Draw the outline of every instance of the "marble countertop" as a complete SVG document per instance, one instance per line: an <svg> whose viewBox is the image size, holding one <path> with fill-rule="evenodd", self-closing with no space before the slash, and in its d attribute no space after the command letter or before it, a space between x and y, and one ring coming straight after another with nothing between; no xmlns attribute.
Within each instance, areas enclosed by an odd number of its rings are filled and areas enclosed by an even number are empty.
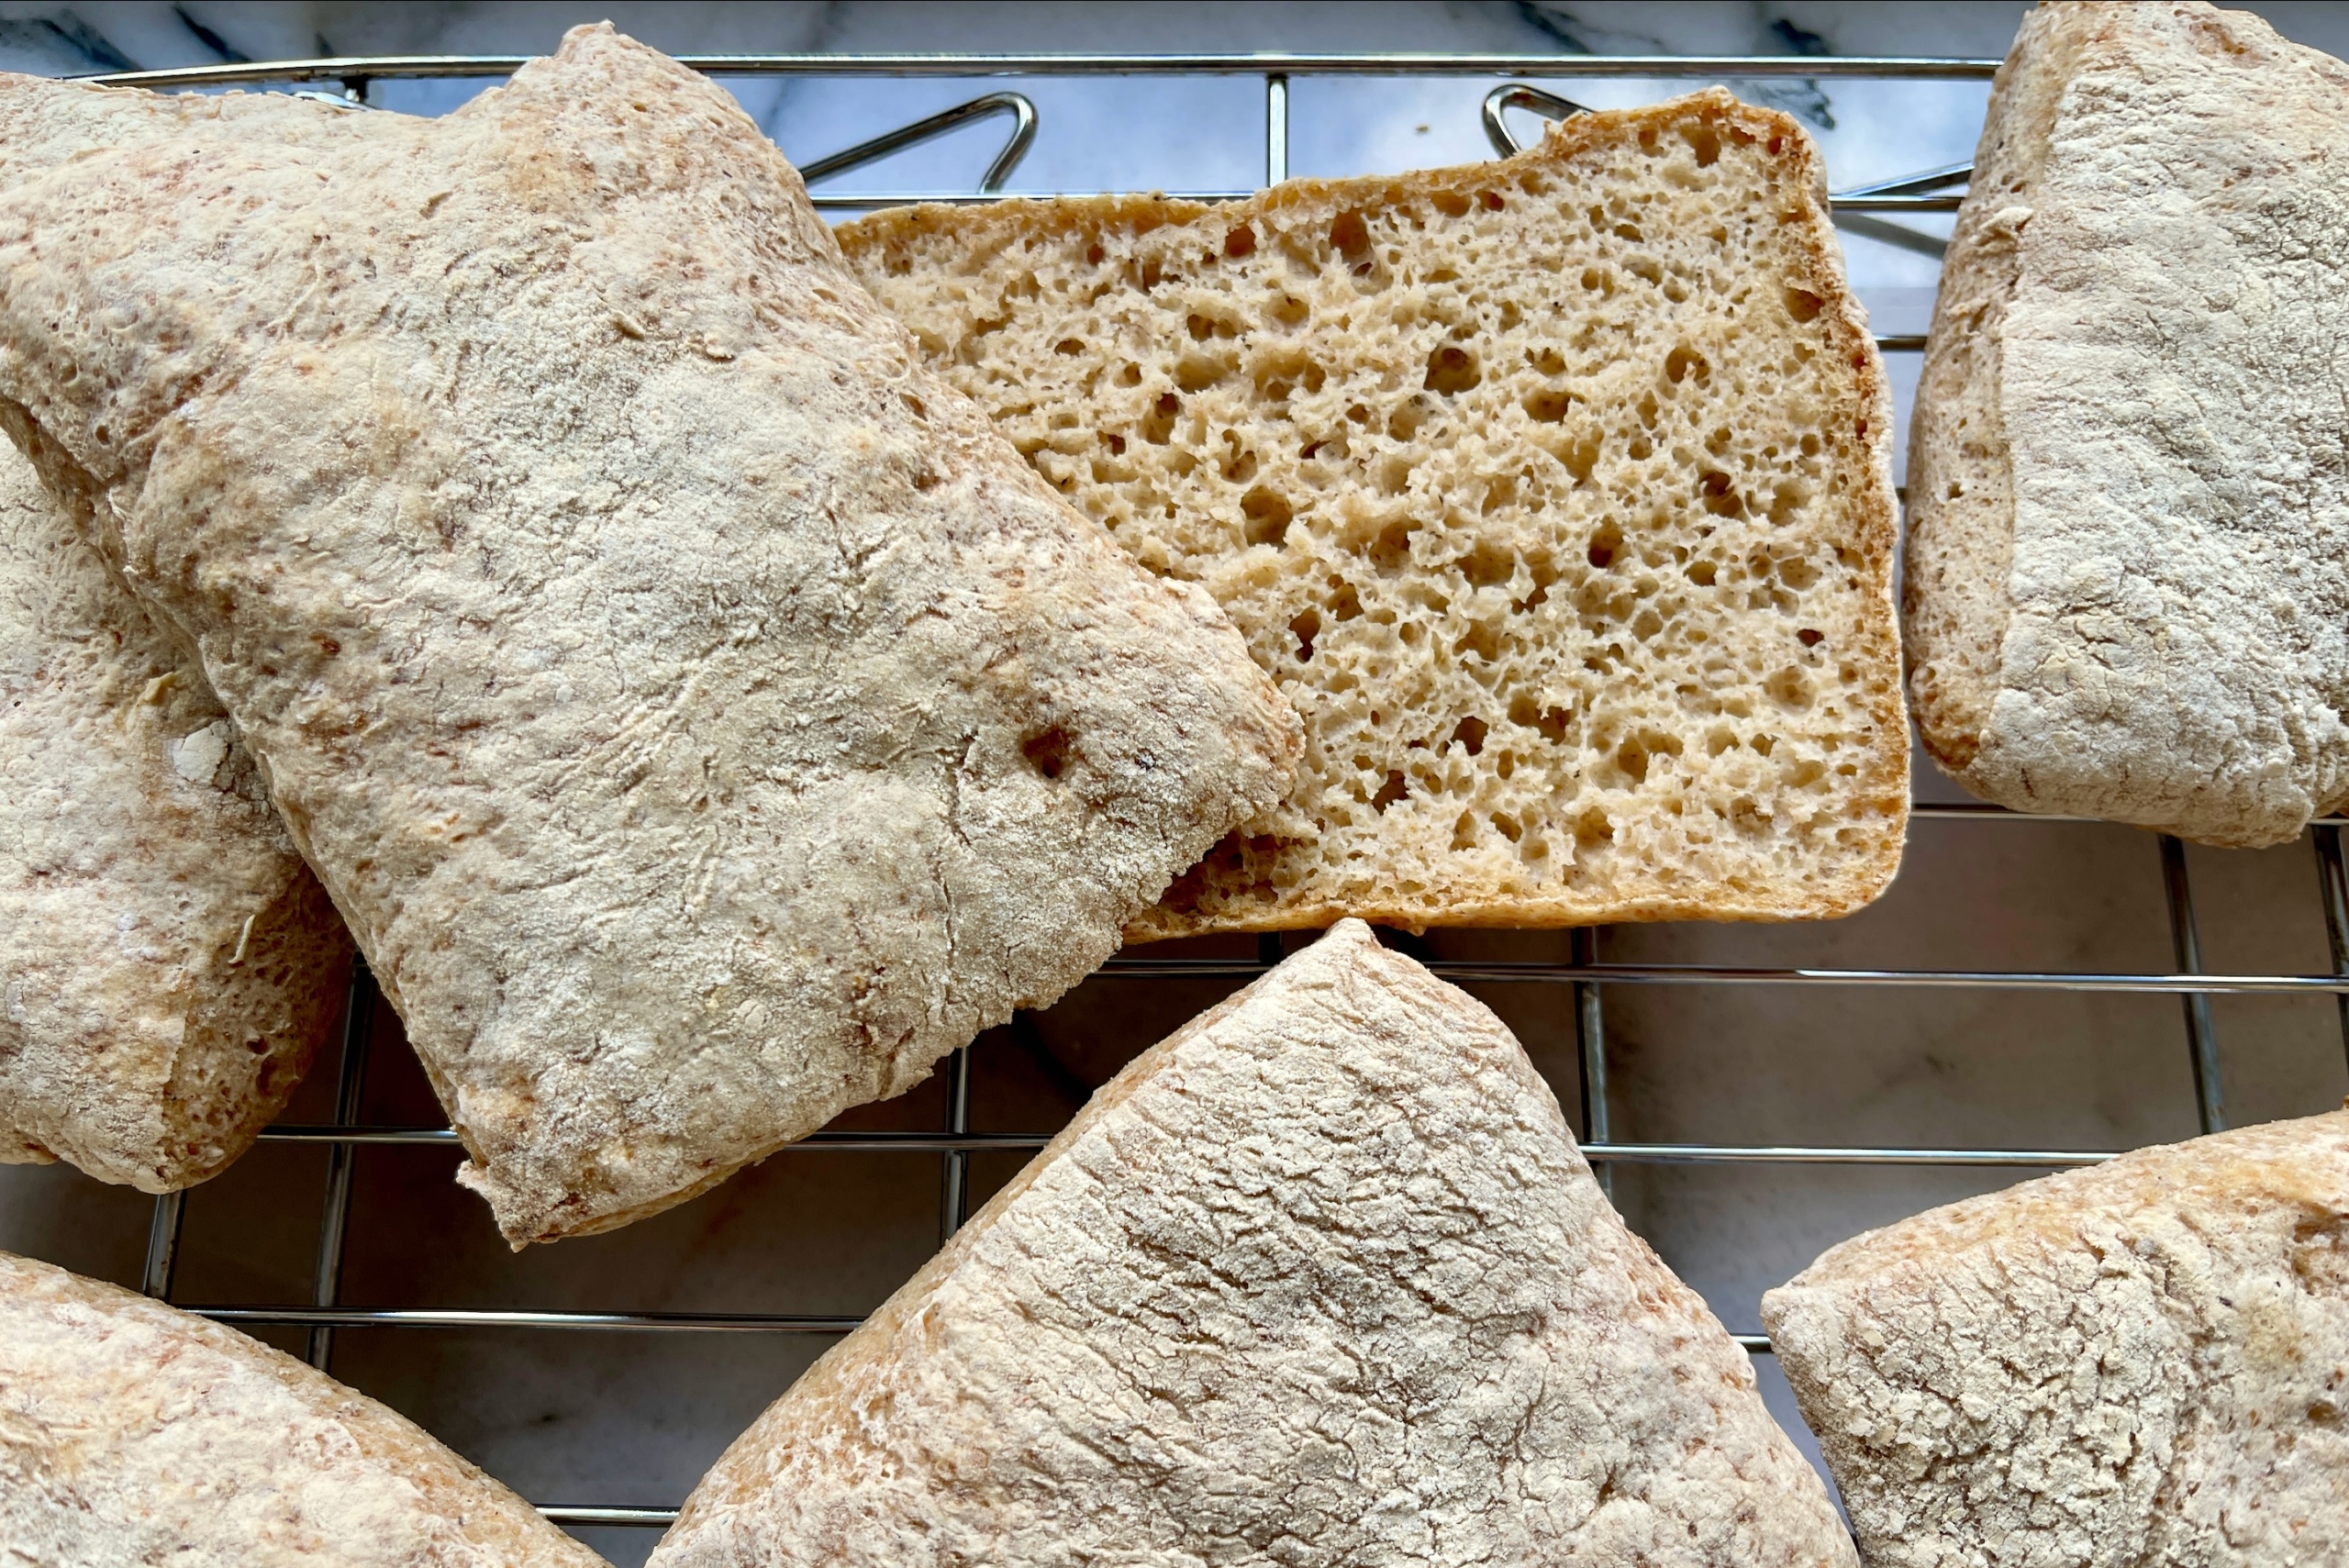
<svg viewBox="0 0 2349 1568"><path fill-rule="evenodd" d="M952 50L1485 50L1556 55L1539 81L1592 106L1654 100L1689 83L1575 79L1575 57L1623 53L2001 55L2021 3L1352 4L654 4L0 3L0 69L59 74L322 54L543 52L568 25L604 18L671 52ZM2194 1100L2178 999L2166 995L1713 985L1610 987L1606 1014L1617 1139L1753 1143L2115 1148L2193 1135ZM359 1303L857 1314L877 1304L935 1247L941 1164L936 1155L786 1151L693 1204L613 1235L508 1255L439 1149L380 1149L360 1155L343 1299ZM829 1341L807 1335L674 1335L377 1329L341 1335L336 1373L406 1412L536 1501L674 1504L725 1444ZM1628 962L1970 969L2167 970L2173 962L2154 839L2111 825L1920 820L1893 892L1864 914L1830 925L1620 927L1602 935L1605 956ZM1618 1169L1616 1196L1631 1220L1736 1330L1754 1330L1757 1296L1839 1239L1936 1202L2007 1184L2013 1172L1847 1166L1646 1165ZM1042 128L1010 190L1248 187L1264 178L1264 87L1257 78L1026 79ZM996 1030L976 1048L975 1129L1050 1131L1119 1062L1229 988L1203 984L1116 989L1095 982L1021 1030ZM211 1303L306 1300L324 1156L315 1148L272 1143L190 1197L176 1298ZM1490 81L1403 76L1297 79L1291 92L1291 171L1298 175L1392 171L1489 157L1477 111ZM1730 83L1804 120L1843 187L1970 159L1987 83L1800 77ZM2266 852L2188 852L2209 967L2224 973L2314 973L2330 965L2307 840ZM2214 1000L2232 1120L2306 1114L2338 1105L2344 1089L2342 1021L2329 998ZM0 1245L129 1284L139 1279L150 1201L58 1168L0 1167ZM984 90L974 79L737 81L744 106L803 163ZM1880 331L1924 330L1946 218L1920 220L1907 243L1845 232L1851 273ZM1572 1112L1578 1070L1567 990L1523 984L1476 988L1520 1034ZM1000 141L991 122L840 178L859 190L970 189ZM437 1125L439 1113L385 1011L362 1119ZM1456 957L1564 958L1564 933L1432 932L1424 951ZM2299 41L2349 54L2349 4L2253 6ZM849 1118L856 1126L936 1129L944 1113L937 1084ZM444 112L481 83L380 83L373 101L415 113ZM323 1063L287 1119L330 1119L332 1062ZM652 1531L582 1530L618 1563L640 1562ZM980 1155L973 1166L979 1198L1019 1168L1018 1155ZM1767 1357L1759 1363L1772 1407L1808 1443ZM1920 760L1920 799L1964 798ZM1904 419L1916 356L1892 359Z"/></svg>

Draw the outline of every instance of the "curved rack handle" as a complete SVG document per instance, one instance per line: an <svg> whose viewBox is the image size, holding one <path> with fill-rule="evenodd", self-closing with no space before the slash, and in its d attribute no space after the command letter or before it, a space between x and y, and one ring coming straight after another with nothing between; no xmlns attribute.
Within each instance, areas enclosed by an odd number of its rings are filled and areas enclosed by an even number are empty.
<svg viewBox="0 0 2349 1568"><path fill-rule="evenodd" d="M1015 120L1011 135L982 176L978 188L981 195L997 194L1028 152L1037 134L1039 117L1033 103L1022 94L1008 91L990 94L956 106L800 167L802 179L808 183L878 160L905 148L930 140L974 120L1008 114Z"/></svg>
<svg viewBox="0 0 2349 1568"><path fill-rule="evenodd" d="M1493 89L1482 102L1482 122L1488 139L1499 156L1506 158L1525 150L1508 128L1504 111L1512 107L1529 110L1552 120L1562 120L1575 115L1589 112L1586 107L1527 83L1512 83Z"/></svg>

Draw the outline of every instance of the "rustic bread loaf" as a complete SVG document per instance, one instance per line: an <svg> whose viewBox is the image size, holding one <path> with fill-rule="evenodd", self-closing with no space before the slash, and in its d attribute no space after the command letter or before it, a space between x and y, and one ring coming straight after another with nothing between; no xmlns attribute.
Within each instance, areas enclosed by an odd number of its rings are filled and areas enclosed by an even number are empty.
<svg viewBox="0 0 2349 1568"><path fill-rule="evenodd" d="M1867 1562L1881 1568L2186 1562L2217 1568L2340 1562L2349 1531L2349 1111L2200 1138L1954 1204L1841 1244L1763 1301L1763 1318L1806 1418L1822 1444Z"/></svg>
<svg viewBox="0 0 2349 1568"><path fill-rule="evenodd" d="M1228 207L1154 198L1076 199L886 211L840 231L850 261L944 376L985 406L1043 474L1151 569L1211 589L1307 721L1307 765L1284 806L1231 837L1128 935L1318 926L1348 913L1406 926L1842 915L1873 899L1896 871L1907 815L1907 750L1892 602L1891 401L1864 314L1847 291L1816 150L1794 121L1713 91L1648 108L1575 117L1514 160L1395 178L1294 182Z"/></svg>
<svg viewBox="0 0 2349 1568"><path fill-rule="evenodd" d="M0 442L0 1162L65 1159L90 1175L160 1194L204 1181L240 1155L296 1086L341 1003L351 946L340 920L278 822L260 776L193 661L163 636L59 500L44 493L27 460Z"/></svg>
<svg viewBox="0 0 2349 1568"><path fill-rule="evenodd" d="M2349 214L2336 164L2349 125L2349 67L2279 39L2255 17L2197 3L2051 5L2031 13L1997 79L1971 183L1948 253L1911 430L1905 604L1913 695L1923 742L1943 769L1976 794L2019 809L2101 816L2228 846L2276 843L2349 798L2349 504L2341 455L2349 443L2349 376L2332 345L2349 312L2349 280L2330 259L2349 250Z"/></svg>
<svg viewBox="0 0 2349 1568"><path fill-rule="evenodd" d="M528 1504L403 1418L295 1360L229 1329L122 1289L0 1252L0 1553L28 1568L165 1563L176 1568L597 1568L603 1560L542 1519Z"/></svg>
<svg viewBox="0 0 2349 1568"><path fill-rule="evenodd" d="M1745 1354L1607 1204L1544 1083L1493 1014L1350 922L1135 1060L925 1268L762 1417L699 1485L651 1561L656 1568L978 1563L1242 1564L1641 1562L1661 1567L1853 1564L1852 1548L1819 1479L1763 1409Z"/></svg>
<svg viewBox="0 0 2349 1568"><path fill-rule="evenodd" d="M1224 832L1280 797L1297 746L1295 719L1204 592L1152 581L1050 490L856 285L794 172L718 85L601 27L441 120L343 112L283 96L168 97L20 78L0 80L0 166L97 128L109 150L17 177L0 195L0 393L98 486L132 586L191 639L298 842L349 918L472 1158L459 1178L485 1194L513 1243L604 1229L678 1202L860 1102L902 1092L981 1029L1052 1000L1114 950L1119 929Z"/></svg>

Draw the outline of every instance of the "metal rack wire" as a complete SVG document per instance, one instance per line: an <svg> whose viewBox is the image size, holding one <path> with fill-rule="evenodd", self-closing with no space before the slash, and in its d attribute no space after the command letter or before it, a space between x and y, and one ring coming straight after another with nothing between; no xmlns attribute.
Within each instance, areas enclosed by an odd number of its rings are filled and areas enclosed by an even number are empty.
<svg viewBox="0 0 2349 1568"><path fill-rule="evenodd" d="M1567 986L1575 1022L1585 1153L1605 1179L1615 1165L1721 1163L2057 1169L2110 1160L2110 1151L1702 1144L1626 1141L1614 1138L1604 1032L1608 988L1634 985L1925 987L2176 995L2180 999L2187 1070L2204 1131L2227 1125L2210 998L2214 995L2335 996L2349 1053L2349 868L2339 818L2323 818L2312 828L2319 894L2332 966L2327 974L2215 974L2205 972L2184 846L2168 836L2157 839L2176 966L2168 973L1773 968L1603 962L1597 931L1575 931L1566 963L1431 962L1435 973L1458 982ZM1275 183L1289 172L1289 85L1296 76L1505 77L1484 100L1484 125L1498 150L1516 146L1504 115L1512 108L1557 117L1575 106L1523 79L1988 78L1998 61L1906 58L1551 56L1384 53L1147 56L971 54L688 56L684 62L715 75L874 78L1144 75L1258 76L1264 85L1264 178ZM451 1129L360 1125L376 990L362 963L352 977L340 1056L333 1124L273 1126L263 1141L323 1145L328 1155L310 1302L190 1308L226 1324L307 1329L309 1362L327 1368L339 1330L398 1329L500 1329L668 1333L840 1334L859 1319L835 1316L355 1307L338 1303L354 1167L361 1150L387 1146L457 1147ZM157 89L332 85L351 106L365 107L370 84L393 79L505 77L525 62L521 57L339 58L119 73L95 80ZM811 183L986 118L1008 117L1013 130L974 192L820 191L813 198L819 209L861 210L916 201L991 201L1036 138L1038 112L1023 94L993 92L803 167ZM818 1132L785 1152L882 1151L941 1158L941 1234L949 1234L963 1220L973 1153L1040 1150L1051 1133L981 1134L968 1130L973 1073L967 1049L945 1064L946 1126L937 1132ZM1836 220L1857 232L1938 251L1937 240L1882 221L1883 217L1955 211L1962 165L1846 192L1832 199ZM1267 938L1252 962L1119 957L1102 973L1125 983L1252 978L1280 960L1282 944ZM170 1297L185 1195L156 1200L143 1278L150 1296ZM665 1526L675 1509L593 1502L540 1506L549 1518L576 1526ZM1919 803L1913 815L2000 832L2077 817L2021 816L1991 806ZM1920 336L1879 337L1885 352L1921 351ZM1247 196L1251 191L1196 190L1172 194L1208 202ZM1751 1352L1768 1352L1765 1336L1735 1335Z"/></svg>

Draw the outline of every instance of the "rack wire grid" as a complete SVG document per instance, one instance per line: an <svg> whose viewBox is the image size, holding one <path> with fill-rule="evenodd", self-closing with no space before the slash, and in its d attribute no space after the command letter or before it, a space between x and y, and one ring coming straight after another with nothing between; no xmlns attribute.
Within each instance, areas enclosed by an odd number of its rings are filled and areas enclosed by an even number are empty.
<svg viewBox="0 0 2349 1568"><path fill-rule="evenodd" d="M1434 972L1456 983L1553 988L1571 1018L1584 1152L1605 1179L1619 1166L1678 1164L2059 1169L2101 1162L2115 1151L2064 1148L1879 1147L1624 1140L1614 1136L1605 997L1620 986L1876 987L2175 995L2180 1001L2179 1089L2191 1085L2198 1126L2210 1132L2228 1125L2210 998L2225 995L2333 996L2349 1057L2349 883L2338 817L2311 828L2316 893L2332 957L2330 973L2216 973L2206 971L2185 846L2166 835L2156 840L2174 965L2168 972L2128 973L2048 969L1819 968L1603 962L1598 929L1575 930L1564 962L1430 962ZM1486 54L1364 53L1137 56L974 54L685 56L685 63L714 75L853 78L1207 75L1257 78L1263 83L1264 182L1288 177L1291 81L1312 76L1498 78L1484 104L1485 128L1499 152L1516 146L1504 114L1512 107L1555 117L1576 107L1528 80L1874 78L1983 81L1996 71L1996 60L1910 58L1552 56ZM449 1128L361 1125L377 993L362 963L351 982L330 1125L273 1125L263 1141L324 1146L328 1160L309 1300L296 1304L191 1307L217 1322L306 1331L308 1361L328 1368L339 1331L395 1328L548 1329L673 1334L838 1335L856 1326L855 1316L349 1307L338 1301L351 1229L351 1181L361 1151L388 1146L456 1147ZM521 57L431 56L330 59L117 73L95 81L173 91L261 86L304 91L363 109L372 84L399 79L505 77L525 62ZM1038 113L1023 94L989 94L802 167L811 183L979 120L1008 118L1011 132L974 192L820 191L812 199L825 211L863 210L916 201L990 201L1036 136ZM1052 1130L995 1135L970 1130L973 1067L967 1048L945 1062L945 1127L934 1132L825 1130L794 1147L804 1151L864 1151L940 1158L940 1235L963 1221L974 1154L1041 1150ZM1845 229L1939 253L1938 241L1869 216L1954 213L1967 169L1959 164L1835 195L1834 217ZM1095 984L1251 980L1282 958L1284 943L1267 936L1252 959L1117 957ZM156 1199L146 1253L143 1287L156 1298L171 1297L187 1194ZM1919 801L1917 819L1964 822L1979 833L2025 833L2090 818L2022 816L1987 805ZM543 1516L568 1526L666 1526L675 1508L606 1500L539 1505ZM1921 352L1921 335L1880 336L1886 353ZM1247 190L1176 192L1208 202L1247 196ZM1764 1335L1738 1334L1749 1352L1768 1353Z"/></svg>

